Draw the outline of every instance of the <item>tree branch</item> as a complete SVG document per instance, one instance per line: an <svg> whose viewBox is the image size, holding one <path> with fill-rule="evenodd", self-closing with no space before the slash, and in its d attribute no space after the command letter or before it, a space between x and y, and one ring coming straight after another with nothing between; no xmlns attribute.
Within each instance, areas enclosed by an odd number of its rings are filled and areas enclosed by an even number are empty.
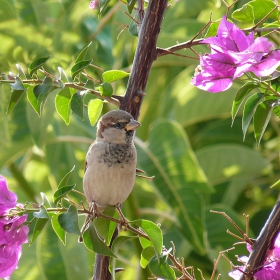
<svg viewBox="0 0 280 280"><path fill-rule="evenodd" d="M260 270L265 261L267 255L267 251L271 249L274 243L276 237L280 229L280 198L271 213L267 221L255 243L253 247L246 266L245 272L239 280L253 280L253 274Z"/></svg>

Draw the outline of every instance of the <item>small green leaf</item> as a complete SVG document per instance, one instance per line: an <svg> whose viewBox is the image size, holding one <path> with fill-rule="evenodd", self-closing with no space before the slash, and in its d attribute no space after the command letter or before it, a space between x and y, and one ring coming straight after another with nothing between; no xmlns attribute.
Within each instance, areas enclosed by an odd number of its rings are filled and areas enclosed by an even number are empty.
<svg viewBox="0 0 280 280"><path fill-rule="evenodd" d="M219 20L214 22L210 24L210 25L205 35L205 38L210 37L216 36L217 32L221 19Z"/></svg>
<svg viewBox="0 0 280 280"><path fill-rule="evenodd" d="M99 89L102 96L106 96L111 97L113 93L113 89L111 85L109 83L105 82L106 83L101 84Z"/></svg>
<svg viewBox="0 0 280 280"><path fill-rule="evenodd" d="M28 73L29 71L30 76L32 76L34 72L42 66L51 56L47 56L49 57L42 57L38 58L32 62L30 64L28 68Z"/></svg>
<svg viewBox="0 0 280 280"><path fill-rule="evenodd" d="M251 24L254 23L254 15L253 8L250 4L246 4L241 7L241 8L234 11L233 10L232 17L232 18L238 21L242 22L251 23Z"/></svg>
<svg viewBox="0 0 280 280"><path fill-rule="evenodd" d="M71 95L70 90L69 88L65 88L59 92L56 96L55 100L55 104L56 110L58 113L60 115L67 125L69 125L70 119L70 115L71 109L70 111Z"/></svg>
<svg viewBox="0 0 280 280"><path fill-rule="evenodd" d="M140 264L142 268L146 268L149 263L151 259L155 254L155 251L153 247L147 247L145 248L144 248L141 254Z"/></svg>
<svg viewBox="0 0 280 280"><path fill-rule="evenodd" d="M38 101L34 93L34 87L32 86L28 86L27 89L27 98L30 104L38 115L40 116L40 104L38 104Z"/></svg>
<svg viewBox="0 0 280 280"><path fill-rule="evenodd" d="M244 140L246 135L247 130L252 118L253 118L254 113L259 102L261 102L261 100L263 97L263 93L258 93L254 94L250 97L247 100L244 106L242 121L242 126L243 134Z"/></svg>
<svg viewBox="0 0 280 280"><path fill-rule="evenodd" d="M116 257L109 247L105 244L103 240L101 240L93 224L92 226L92 223L84 233L83 236L84 243L87 249L88 249L99 254L112 257Z"/></svg>
<svg viewBox="0 0 280 280"><path fill-rule="evenodd" d="M49 219L49 216L46 209L44 205L40 205L40 209L39 212L34 212L33 215L35 218L42 219Z"/></svg>
<svg viewBox="0 0 280 280"><path fill-rule="evenodd" d="M59 188L54 194L54 203L57 204L61 199L75 188L76 184L74 184L72 185L64 186Z"/></svg>
<svg viewBox="0 0 280 280"><path fill-rule="evenodd" d="M256 108L253 121L254 125L254 132L257 143L259 146L262 137L268 124L272 114L273 107L268 104L269 103L263 102L259 104L258 105Z"/></svg>
<svg viewBox="0 0 280 280"><path fill-rule="evenodd" d="M131 74L129 73L124 71L118 70L111 70L104 72L102 75L103 82L105 82L110 83L128 76Z"/></svg>
<svg viewBox="0 0 280 280"><path fill-rule="evenodd" d="M82 92L77 92L72 96L71 103L71 110L82 120L84 120L84 99L85 93L84 91Z"/></svg>
<svg viewBox="0 0 280 280"><path fill-rule="evenodd" d="M163 242L163 238L161 229L155 224L153 222L146 220L139 220L141 219L130 222L140 227L148 236L155 250L157 257L159 258L160 255L162 250Z"/></svg>
<svg viewBox="0 0 280 280"><path fill-rule="evenodd" d="M273 1L269 0L254 0L247 3L251 5L253 9L255 23L264 18L265 16L267 20L268 19L274 19L278 21L278 15L279 13L277 9L274 8L276 8L276 4ZM271 14L270 12L274 9L274 10Z"/></svg>
<svg viewBox="0 0 280 280"><path fill-rule="evenodd" d="M44 194L46 193L40 192L40 194L42 198L42 205L48 204L49 207L51 207L51 205L46 195Z"/></svg>
<svg viewBox="0 0 280 280"><path fill-rule="evenodd" d="M276 91L280 91L280 76L277 77L273 79L272 79L270 83L271 83L271 87ZM280 73L278 72L277 74L279 75Z"/></svg>
<svg viewBox="0 0 280 280"><path fill-rule="evenodd" d="M138 37L138 28L137 24L133 21L131 21L131 22L128 29L129 33L133 36Z"/></svg>
<svg viewBox="0 0 280 280"><path fill-rule="evenodd" d="M66 174L60 182L58 186L58 189L66 185L71 175L75 168L75 164L72 169Z"/></svg>
<svg viewBox="0 0 280 280"><path fill-rule="evenodd" d="M91 46L92 42L90 42L86 47L82 49L82 50L79 54L75 61L75 65L76 64L81 61L84 60L85 57L87 53L90 46Z"/></svg>
<svg viewBox="0 0 280 280"><path fill-rule="evenodd" d="M20 78L18 77L16 77L15 83L11 84L11 87L13 90L11 94L10 101L8 106L7 113L6 112L7 116L16 105L23 94L26 90Z"/></svg>
<svg viewBox="0 0 280 280"><path fill-rule="evenodd" d="M80 235L80 232L78 222L78 213L76 208L74 205L70 205L67 211L67 212L64 213L59 215L58 217L58 221L62 229L69 233L74 234Z"/></svg>
<svg viewBox="0 0 280 280"><path fill-rule="evenodd" d="M137 0L128 0L127 3L129 13L131 14L135 5L136 1Z"/></svg>
<svg viewBox="0 0 280 280"><path fill-rule="evenodd" d="M91 60L84 60L80 61L74 65L71 69L71 76L73 80L81 71L92 63L93 59L89 59Z"/></svg>
<svg viewBox="0 0 280 280"><path fill-rule="evenodd" d="M41 219L37 219L33 232L32 239L31 237L30 245L34 242L39 235L40 234L47 223L49 219L43 219L39 218Z"/></svg>
<svg viewBox="0 0 280 280"><path fill-rule="evenodd" d="M257 87L258 87L258 83L252 82L248 82L242 86L238 91L236 94L232 107L232 125L233 123L235 118L240 107L244 101L246 96L254 89Z"/></svg>
<svg viewBox="0 0 280 280"><path fill-rule="evenodd" d="M55 214L57 215L53 215L51 221L52 227L55 232L63 244L66 245L66 234L65 230L61 227L58 221L59 214Z"/></svg>
<svg viewBox="0 0 280 280"><path fill-rule="evenodd" d="M102 111L103 105L103 101L99 99L94 99L90 101L88 105L88 115L90 122L91 125L94 126L100 116L100 115Z"/></svg>
<svg viewBox="0 0 280 280"><path fill-rule="evenodd" d="M161 255L159 259L159 261L155 255L149 262L149 267L151 271L155 276L165 279L172 280L176 280L176 276L174 270L168 265L167 260L167 256L163 255Z"/></svg>
<svg viewBox="0 0 280 280"><path fill-rule="evenodd" d="M152 247L153 246L151 242L152 241L147 240L146 238L140 237L139 236L139 240L142 247L144 249L148 247Z"/></svg>

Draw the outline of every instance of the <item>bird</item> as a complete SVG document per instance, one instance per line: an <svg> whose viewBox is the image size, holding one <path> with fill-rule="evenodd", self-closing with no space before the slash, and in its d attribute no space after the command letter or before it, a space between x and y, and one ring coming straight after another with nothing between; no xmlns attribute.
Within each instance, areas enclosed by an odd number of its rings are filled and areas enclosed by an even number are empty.
<svg viewBox="0 0 280 280"><path fill-rule="evenodd" d="M124 202L132 191L134 185L136 174L137 153L134 144L134 138L135 130L141 125L138 121L134 120L133 116L127 112L122 110L112 110L102 116L98 122L97 126L96 139L91 145L86 155L85 166L85 171L83 181L83 190L90 207L90 211L94 210L98 212L102 211L108 206L118 206Z"/></svg>

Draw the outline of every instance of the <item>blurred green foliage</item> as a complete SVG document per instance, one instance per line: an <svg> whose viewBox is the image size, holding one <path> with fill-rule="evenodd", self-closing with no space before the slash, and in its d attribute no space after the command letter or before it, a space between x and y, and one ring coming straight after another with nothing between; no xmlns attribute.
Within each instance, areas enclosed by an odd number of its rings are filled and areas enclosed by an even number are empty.
<svg viewBox="0 0 280 280"><path fill-rule="evenodd" d="M159 224L164 234L164 245L170 249L172 240L177 250L175 256L184 257L186 265L202 269L205 279L211 275L214 260L220 251L231 247L237 240L226 234L226 229L236 232L226 219L218 215L212 214L208 210L226 211L245 231L245 219L243 213L250 214L250 237L257 236L277 198L278 190L268 188L279 179L280 170L279 161L279 119L273 117L264 135L261 144L257 149L250 125L244 143L241 126L241 119L239 114L231 128L231 104L236 92L242 84L236 84L227 92L216 94L202 92L190 85L190 79L198 62L197 58L189 59L170 55L159 58L152 69L141 112L140 121L143 125L138 129L136 143L139 156L139 167L147 172L148 176L157 175L152 182L137 178L134 190L123 206L124 215L130 220L147 219ZM127 10L126 6L114 0L101 16L88 8L89 0L0 0L0 72L7 75L9 71L17 73L17 63L26 71L30 62L39 57L51 56L45 66L46 70L54 75L59 75L58 67L62 68L68 76L79 52L92 41L85 59L93 59L93 63L107 71L112 69L129 72L138 38L130 35L127 29L120 33L124 26L130 24L130 19L122 13ZM95 129L86 117L84 121L72 114L70 118L70 125L66 125L55 109L55 93L50 94L40 119L24 96L19 100L19 104L6 116L10 95L10 86L0 83L0 173L7 178L11 189L17 193L21 202L28 201L40 202L40 192L45 192L50 200L63 176L76 165L69 182L76 185L78 190L82 190L84 158L88 147L95 137ZM31 246L24 245L22 258L11 279L46 279L89 280L91 276L94 254L78 243L75 235L67 235L66 247L57 238L48 223L43 232ZM158 43L158 47L166 47L189 40L206 24L212 11L214 20L222 17L226 10L219 0L186 0L172 2L165 15ZM117 273L117 279L147 279L150 274L148 270L139 269L141 247L138 241L129 240L122 245L117 265L126 268L125 272ZM113 83L114 94L124 94L127 78ZM218 272L223 274L222 279L228 279L229 264L224 259L219 262ZM246 249L239 245L233 253L226 254L235 263L234 255L246 254ZM103 112L117 108L104 102ZM193 52L187 50L179 52L187 56L196 57ZM94 69L89 73L98 78L102 74ZM196 52L206 52L206 46L198 46ZM82 197L74 194L72 199L79 203ZM234 8L239 8L247 1L239 1Z"/></svg>

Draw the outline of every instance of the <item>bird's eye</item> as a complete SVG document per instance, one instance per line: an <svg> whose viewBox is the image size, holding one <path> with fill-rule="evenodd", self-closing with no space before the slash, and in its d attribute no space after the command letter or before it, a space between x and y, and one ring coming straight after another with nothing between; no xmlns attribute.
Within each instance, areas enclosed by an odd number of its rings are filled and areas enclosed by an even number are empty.
<svg viewBox="0 0 280 280"><path fill-rule="evenodd" d="M114 125L114 127L119 129L120 127L121 129L121 124L118 122L117 121Z"/></svg>

